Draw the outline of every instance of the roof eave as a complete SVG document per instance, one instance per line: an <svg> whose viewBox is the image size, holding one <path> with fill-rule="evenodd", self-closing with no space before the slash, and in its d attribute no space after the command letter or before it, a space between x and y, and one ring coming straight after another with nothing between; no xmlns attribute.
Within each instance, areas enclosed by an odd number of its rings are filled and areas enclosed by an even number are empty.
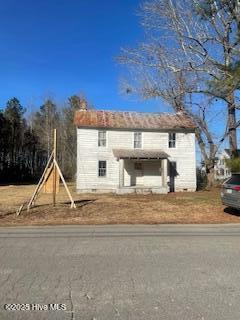
<svg viewBox="0 0 240 320"><path fill-rule="evenodd" d="M79 129L86 129L105 130L110 130L129 131L145 131L152 132L150 131L157 132L164 132L168 131L181 132L195 133L196 128L177 127L175 128L137 128L123 127L125 128L119 127L114 127L96 126L77 125L75 126Z"/></svg>

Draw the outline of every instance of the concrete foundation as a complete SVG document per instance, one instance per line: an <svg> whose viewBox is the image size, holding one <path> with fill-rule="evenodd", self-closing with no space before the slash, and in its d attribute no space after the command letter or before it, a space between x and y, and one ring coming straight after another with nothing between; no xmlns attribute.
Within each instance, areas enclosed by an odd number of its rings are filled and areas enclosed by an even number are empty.
<svg viewBox="0 0 240 320"><path fill-rule="evenodd" d="M129 194L166 194L169 192L168 187L137 187L133 186L135 187L124 187L116 189L79 189L78 188L77 193L96 193L100 194L107 193L115 193L120 195Z"/></svg>

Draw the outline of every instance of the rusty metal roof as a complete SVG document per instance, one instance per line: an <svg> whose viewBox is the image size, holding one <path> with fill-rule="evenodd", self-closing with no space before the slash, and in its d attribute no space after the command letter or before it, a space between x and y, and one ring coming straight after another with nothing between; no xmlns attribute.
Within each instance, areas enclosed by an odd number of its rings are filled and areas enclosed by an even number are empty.
<svg viewBox="0 0 240 320"><path fill-rule="evenodd" d="M141 149L113 149L113 153L116 158L121 159L166 159L170 156L168 154L161 150L155 150L149 149L151 150Z"/></svg>
<svg viewBox="0 0 240 320"><path fill-rule="evenodd" d="M175 114L155 113L146 113L126 112L91 110L80 110L75 112L74 122L76 126L81 127L97 128L120 129L131 129L154 130L173 129L177 130L181 129L194 131L195 127L194 123L189 117L184 114L180 112Z"/></svg>

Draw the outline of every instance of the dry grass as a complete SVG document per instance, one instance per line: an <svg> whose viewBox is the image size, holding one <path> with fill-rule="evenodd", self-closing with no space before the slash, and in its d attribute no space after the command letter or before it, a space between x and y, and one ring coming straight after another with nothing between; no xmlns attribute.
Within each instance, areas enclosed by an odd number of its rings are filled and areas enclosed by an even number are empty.
<svg viewBox="0 0 240 320"><path fill-rule="evenodd" d="M57 197L60 202L54 209L51 204L51 195L42 194L37 202L36 206L28 213L25 209L18 218L16 215L16 211L22 203L28 201L34 189L34 185L8 186L0 186L0 225L31 225L76 224L147 224L170 223L225 223L240 222L240 218L237 212L226 209L221 203L219 194L221 190L217 189L209 191L190 193L176 193L164 195L119 195L109 194L105 195L89 194L79 195L75 193L73 183L70 188L77 203L77 209L70 209L67 197L62 187Z"/></svg>

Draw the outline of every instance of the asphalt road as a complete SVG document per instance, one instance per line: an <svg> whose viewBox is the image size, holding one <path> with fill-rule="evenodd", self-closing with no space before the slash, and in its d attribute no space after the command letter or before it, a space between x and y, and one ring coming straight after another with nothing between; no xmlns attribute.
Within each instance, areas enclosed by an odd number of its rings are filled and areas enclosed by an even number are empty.
<svg viewBox="0 0 240 320"><path fill-rule="evenodd" d="M146 320L158 319L171 320L223 320L239 320L240 314L240 225L216 226L166 226L120 226L94 227L88 226L48 227L0 228L0 320L31 319L82 320L113 320L117 319ZM4 311L4 304L9 308L30 308L32 311ZM67 310L49 311L40 311L41 308L49 308L48 304L59 304L51 307Z"/></svg>

